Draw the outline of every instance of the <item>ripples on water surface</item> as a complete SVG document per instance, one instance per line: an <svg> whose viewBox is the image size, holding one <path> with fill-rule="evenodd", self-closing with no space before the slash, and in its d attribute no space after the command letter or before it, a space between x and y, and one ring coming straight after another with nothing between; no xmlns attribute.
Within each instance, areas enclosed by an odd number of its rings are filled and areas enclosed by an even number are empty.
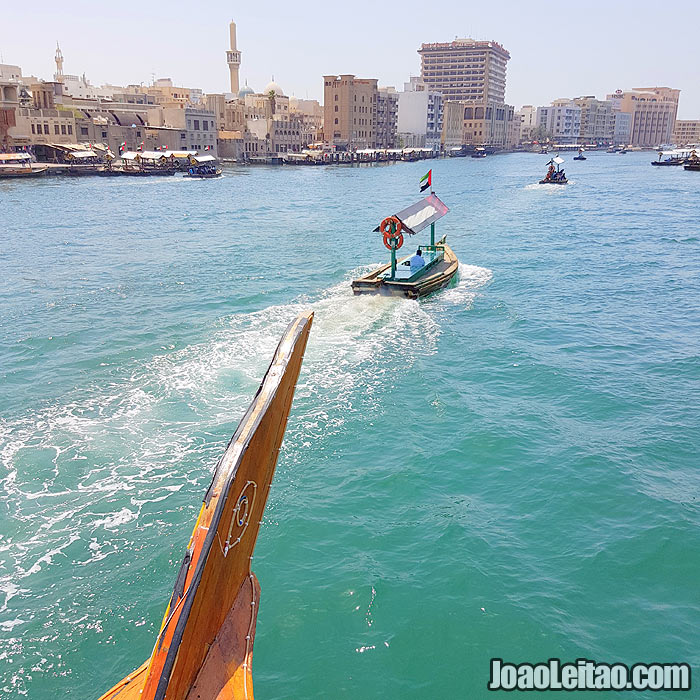
<svg viewBox="0 0 700 700"><path fill-rule="evenodd" d="M585 163L568 162L569 188L531 186L544 171L546 157L522 155L361 168L229 169L216 181L61 179L0 184L0 476L3 493L0 525L0 693L38 698L96 696L148 657L189 534L215 464L263 375L280 334L297 311L312 307L316 316L254 563L264 591L253 665L260 698L365 698L484 697L491 656L514 660L687 661L698 673L700 613L698 436L700 432L700 228L697 217L700 176L674 168L650 168L651 154L591 154ZM380 217L414 200L418 180L428 167L451 212L439 226L462 261L458 284L422 302L351 297L348 280L386 257L374 227Z"/></svg>

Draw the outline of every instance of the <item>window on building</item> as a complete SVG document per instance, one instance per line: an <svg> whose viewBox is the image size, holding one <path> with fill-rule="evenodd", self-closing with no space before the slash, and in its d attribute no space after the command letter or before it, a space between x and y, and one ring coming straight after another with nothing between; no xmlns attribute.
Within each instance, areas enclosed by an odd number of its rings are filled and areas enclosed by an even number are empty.
<svg viewBox="0 0 700 700"><path fill-rule="evenodd" d="M47 135L50 133L49 126L46 122L44 125L44 134L48 134Z"/></svg>
<svg viewBox="0 0 700 700"><path fill-rule="evenodd" d="M204 131L208 131L208 123L207 121L203 121L202 123L202 127Z"/></svg>
<svg viewBox="0 0 700 700"><path fill-rule="evenodd" d="M187 139L186 138L186 134L185 133L181 133L180 135L180 139L183 140Z"/></svg>
<svg viewBox="0 0 700 700"><path fill-rule="evenodd" d="M334 101L336 101L337 103L338 99L338 95L336 94L334 97Z"/></svg>
<svg viewBox="0 0 700 700"><path fill-rule="evenodd" d="M67 127L68 133L68 135L72 135L73 134L73 130L72 125L69 124Z"/></svg>
<svg viewBox="0 0 700 700"><path fill-rule="evenodd" d="M194 122L194 130L198 130L200 129L199 120L195 119Z"/></svg>
<svg viewBox="0 0 700 700"><path fill-rule="evenodd" d="M105 139L107 138L107 133L106 131L102 131L101 134L102 138Z"/></svg>
<svg viewBox="0 0 700 700"><path fill-rule="evenodd" d="M61 133L62 135L66 135L66 126L67 125L63 124L61 126Z"/></svg>
<svg viewBox="0 0 700 700"><path fill-rule="evenodd" d="M88 128L86 127L81 127L80 131L82 136L87 136L88 134Z"/></svg>
<svg viewBox="0 0 700 700"><path fill-rule="evenodd" d="M54 132L57 136L59 133L59 126L58 124L54 124Z"/></svg>
<svg viewBox="0 0 700 700"><path fill-rule="evenodd" d="M36 128L34 124L31 124L31 130L32 134L35 134L36 132ZM337 119L336 122L337 124Z"/></svg>
<svg viewBox="0 0 700 700"><path fill-rule="evenodd" d="M336 126L339 122L338 117L337 119L336 117L334 121L334 122Z"/></svg>

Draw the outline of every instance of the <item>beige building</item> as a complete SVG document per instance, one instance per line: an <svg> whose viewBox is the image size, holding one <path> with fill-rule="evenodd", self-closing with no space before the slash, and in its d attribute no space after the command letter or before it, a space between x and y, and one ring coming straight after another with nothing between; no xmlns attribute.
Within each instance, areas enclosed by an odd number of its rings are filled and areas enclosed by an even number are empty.
<svg viewBox="0 0 700 700"><path fill-rule="evenodd" d="M522 108L514 113L514 127L516 132L515 141L520 144L531 142L534 138L534 134L537 128L537 108L532 105L523 105Z"/></svg>
<svg viewBox="0 0 700 700"><path fill-rule="evenodd" d="M317 101L300 99L286 96L280 86L273 81L266 86L263 92L257 93L247 86L241 89L235 99L227 99L225 95L206 95L206 104L215 116L222 157L243 160L259 157L283 156L288 152L299 152L308 145L319 139L322 125L322 109Z"/></svg>
<svg viewBox="0 0 700 700"><path fill-rule="evenodd" d="M442 103L442 121L441 144L444 149L455 148L463 145L462 137L463 135L463 106L460 102L447 101Z"/></svg>
<svg viewBox="0 0 700 700"><path fill-rule="evenodd" d="M377 80L356 78L353 74L344 74L339 76L333 75L324 76L324 138L326 142L342 148L357 149L372 147L375 145L377 124L376 113L378 94Z"/></svg>
<svg viewBox="0 0 700 700"><path fill-rule="evenodd" d="M373 147L386 149L396 147L397 143L399 94L392 85L388 87L379 87L377 93L376 116L376 126L375 137Z"/></svg>
<svg viewBox="0 0 700 700"><path fill-rule="evenodd" d="M596 143L613 143L615 127L615 111L610 100L599 100L592 96L575 97L573 102L581 108L579 143L585 144Z"/></svg>
<svg viewBox="0 0 700 700"><path fill-rule="evenodd" d="M676 120L672 136L672 143L679 145L700 145L700 120Z"/></svg>
<svg viewBox="0 0 700 700"><path fill-rule="evenodd" d="M446 101L462 102L464 107L462 144L510 147L515 143L514 107L505 104L506 65L511 56L503 46L493 41L476 41L472 39L457 39L451 42L422 44L418 52L421 57L421 79L429 89L441 93Z"/></svg>
<svg viewBox="0 0 700 700"><path fill-rule="evenodd" d="M309 144L318 142L323 139L323 121L324 115L323 108L317 100L303 99L293 97L289 97L289 110L290 116L296 117L300 122L304 131L309 134Z"/></svg>
<svg viewBox="0 0 700 700"><path fill-rule="evenodd" d="M631 129L629 143L633 145L644 146L657 146L670 143L676 119L680 90L663 87L651 87L649 88L637 88L628 91L618 90L613 94L607 95L607 99L611 101L615 109L631 115Z"/></svg>
<svg viewBox="0 0 700 700"><path fill-rule="evenodd" d="M501 103L505 102L506 72L506 65L511 56L504 47L494 41L477 41L470 39L459 39L451 42L422 44L418 52L421 57L421 78L428 88L441 93L445 100Z"/></svg>

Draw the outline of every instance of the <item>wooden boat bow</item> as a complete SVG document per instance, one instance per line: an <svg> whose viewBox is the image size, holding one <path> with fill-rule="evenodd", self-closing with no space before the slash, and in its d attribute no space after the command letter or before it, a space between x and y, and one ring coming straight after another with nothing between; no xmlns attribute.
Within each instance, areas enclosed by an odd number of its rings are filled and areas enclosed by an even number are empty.
<svg viewBox="0 0 700 700"><path fill-rule="evenodd" d="M102 696L103 700L253 700L251 663L260 588L250 564L286 425L313 317L312 312L300 315L290 324L282 338L254 399L219 461L186 550L152 655L148 661Z"/></svg>

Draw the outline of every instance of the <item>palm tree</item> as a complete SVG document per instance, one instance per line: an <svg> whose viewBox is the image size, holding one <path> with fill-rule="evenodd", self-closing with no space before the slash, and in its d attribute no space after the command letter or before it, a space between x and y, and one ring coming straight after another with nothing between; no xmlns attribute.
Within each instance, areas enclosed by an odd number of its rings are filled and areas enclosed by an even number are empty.
<svg viewBox="0 0 700 700"><path fill-rule="evenodd" d="M267 95L270 102L271 112L272 115L274 115L276 110L276 104L275 97L276 99L276 94L275 90L270 90Z"/></svg>

